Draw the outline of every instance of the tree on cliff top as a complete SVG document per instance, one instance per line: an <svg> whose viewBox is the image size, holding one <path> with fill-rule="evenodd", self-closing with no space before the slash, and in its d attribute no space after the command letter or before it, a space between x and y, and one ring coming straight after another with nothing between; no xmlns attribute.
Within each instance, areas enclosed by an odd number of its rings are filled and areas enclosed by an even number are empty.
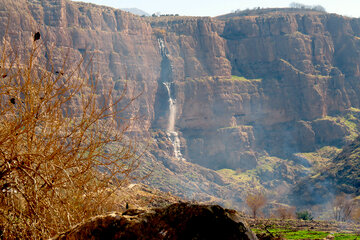
<svg viewBox="0 0 360 240"><path fill-rule="evenodd" d="M129 126L125 119L116 121L121 110L119 103L124 95L115 101L111 100L111 91L101 96L97 92L93 74L89 73L90 66L81 60L75 65L65 57L61 68L56 70L52 62L51 52L47 52L48 63L43 63L44 43L40 40L33 40L31 50L26 54L18 55L4 39L0 62L0 230L0 238L11 239L34 239L47 238L80 222L84 219L114 209L110 199L118 185L122 183L137 166L138 162L133 144L129 142L124 134ZM116 122L122 121L124 125L116 126Z"/></svg>
<svg viewBox="0 0 360 240"><path fill-rule="evenodd" d="M299 3L293 2L289 5L292 8L302 9L306 9L311 10L322 12L326 12L326 11L324 7L320 5L316 5L312 6Z"/></svg>

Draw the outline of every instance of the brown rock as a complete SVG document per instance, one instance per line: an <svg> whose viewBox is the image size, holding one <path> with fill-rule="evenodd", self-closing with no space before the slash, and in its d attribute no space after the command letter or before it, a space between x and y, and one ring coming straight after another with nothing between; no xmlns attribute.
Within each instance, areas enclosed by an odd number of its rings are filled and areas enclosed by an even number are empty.
<svg viewBox="0 0 360 240"><path fill-rule="evenodd" d="M121 239L215 239L242 239L257 240L256 236L251 232L246 223L242 221L235 211L225 210L219 206L203 205L195 205L183 203L177 203L164 208L160 208L146 211L137 211L133 210L129 216L126 212L122 214L116 213L105 216L99 216L75 227L68 231L53 238L58 240L63 239Z"/></svg>

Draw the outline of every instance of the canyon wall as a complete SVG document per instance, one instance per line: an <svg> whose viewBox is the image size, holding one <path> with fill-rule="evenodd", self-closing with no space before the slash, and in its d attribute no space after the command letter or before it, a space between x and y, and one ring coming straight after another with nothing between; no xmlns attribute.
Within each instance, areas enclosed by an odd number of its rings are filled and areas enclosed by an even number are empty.
<svg viewBox="0 0 360 240"><path fill-rule="evenodd" d="M175 157L172 145L161 131L167 131L169 115L169 97L176 102L175 130L181 141L181 153L188 163L194 163L215 170L226 168L245 170L257 168L263 156L272 156L294 160L294 152L311 152L326 145L341 146L350 141L348 137L358 133L357 126L354 121L338 117L356 112L360 105L360 20L319 12L308 11L274 10L259 14L255 11L247 16L232 14L216 18L202 17L140 17L112 8L65 0L28 0L10 1L4 0L0 2L1 37L5 36L15 49L21 50L32 45L33 32L40 31L45 48L52 53L53 66L60 67L64 56L70 52L68 63L70 67L81 57L92 58L93 71L99 74L99 92L113 89L113 98L119 97L127 85L126 99L139 95L126 111L124 116L136 118L130 130L144 136L150 137L152 149L148 156L154 162L162 162L162 167L168 169L172 166L181 172L179 163L172 163ZM200 169L204 176L196 181L210 183L198 191L217 192L225 185L215 171ZM50 57L44 53L39 57L40 61L47 61ZM162 83L171 81L171 91Z"/></svg>
<svg viewBox="0 0 360 240"><path fill-rule="evenodd" d="M351 107L359 108L359 51L360 43L359 20L326 13L290 11L278 12L274 11L263 15L222 17L216 18L179 18L171 17L150 20L153 29L163 30L162 35L169 50L169 57L174 68L174 80L176 84L176 93L179 105L176 126L182 132L187 144L188 159L213 169L230 168L254 168L257 164L258 155L262 155L264 151L271 155L287 157L293 153L313 151L320 146L330 144L341 146L345 143L344 137L349 135L349 127L339 122L333 121L326 116L342 114Z"/></svg>

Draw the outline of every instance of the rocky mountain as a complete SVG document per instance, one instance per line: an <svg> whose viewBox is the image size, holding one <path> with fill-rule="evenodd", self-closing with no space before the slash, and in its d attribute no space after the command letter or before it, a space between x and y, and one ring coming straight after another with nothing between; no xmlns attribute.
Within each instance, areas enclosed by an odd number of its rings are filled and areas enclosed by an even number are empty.
<svg viewBox="0 0 360 240"><path fill-rule="evenodd" d="M123 114L127 117L136 117L132 124L131 133L150 146L143 162L142 173L152 173L146 182L152 186L190 198L233 204L241 203L248 189L259 187L265 188L276 198L300 179L331 159L337 149L353 140L359 132L360 94L360 20L322 12L281 9L226 15L218 18L169 16L143 18L117 9L66 0L22 0L16 1L0 0L1 38L8 31L7 37L10 43L20 49L26 46L35 31L42 32L44 44L52 53L54 65L59 66L66 53L70 51L69 62L84 56L93 56L94 70L100 73L99 90L113 89L113 97L119 96L127 84L127 99L140 94ZM46 61L48 55L44 54L41 60Z"/></svg>

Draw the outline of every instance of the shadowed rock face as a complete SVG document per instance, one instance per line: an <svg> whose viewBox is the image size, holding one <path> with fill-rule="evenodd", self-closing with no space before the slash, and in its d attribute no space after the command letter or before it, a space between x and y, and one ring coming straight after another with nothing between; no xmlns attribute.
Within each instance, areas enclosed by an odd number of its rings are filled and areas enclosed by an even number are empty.
<svg viewBox="0 0 360 240"><path fill-rule="evenodd" d="M257 239L256 237L247 226L239 217L235 211L226 210L218 206L195 205L182 203L171 205L165 208L160 208L147 211L134 209L131 209L121 214L113 214L94 218L54 238L58 240L74 239L144 239L215 239L233 240L234 239L253 240Z"/></svg>

